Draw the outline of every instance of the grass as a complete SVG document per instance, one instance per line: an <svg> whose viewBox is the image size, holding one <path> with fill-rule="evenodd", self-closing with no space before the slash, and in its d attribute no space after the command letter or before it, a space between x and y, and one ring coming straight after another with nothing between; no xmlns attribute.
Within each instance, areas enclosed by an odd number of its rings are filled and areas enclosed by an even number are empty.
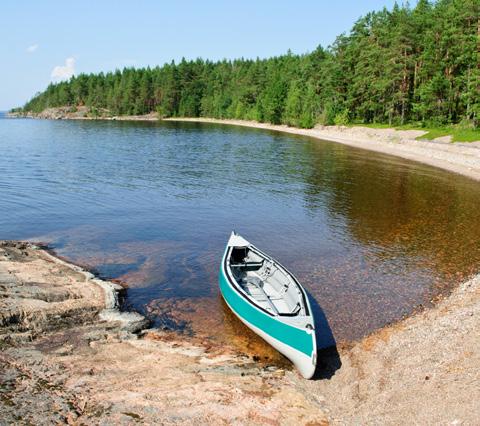
<svg viewBox="0 0 480 426"><path fill-rule="evenodd" d="M399 130L419 130L427 132L427 133L415 139L420 140L424 139L431 140L439 137L451 135L452 137L452 142L471 142L480 141L480 129L468 128L456 125L441 127L424 127L418 123L414 123L397 126L391 126L387 124L377 123L371 123L367 124L359 123L355 123L350 126L358 126L381 129L392 128Z"/></svg>
<svg viewBox="0 0 480 426"><path fill-rule="evenodd" d="M424 135L417 138L418 139L434 139L441 136L452 135L452 142L469 142L480 141L480 130L469 129L453 127L447 127L445 128L428 128L424 129L429 132Z"/></svg>

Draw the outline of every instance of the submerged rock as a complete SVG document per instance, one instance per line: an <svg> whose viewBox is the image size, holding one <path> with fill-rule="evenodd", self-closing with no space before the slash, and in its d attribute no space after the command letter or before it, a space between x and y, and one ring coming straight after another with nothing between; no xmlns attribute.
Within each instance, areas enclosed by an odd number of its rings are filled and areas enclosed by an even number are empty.
<svg viewBox="0 0 480 426"><path fill-rule="evenodd" d="M105 309L100 313L99 318L106 321L113 322L118 322L120 330L126 331L130 333L137 333L145 329L150 325L150 321L143 316L138 313L134 312L121 312L116 309Z"/></svg>

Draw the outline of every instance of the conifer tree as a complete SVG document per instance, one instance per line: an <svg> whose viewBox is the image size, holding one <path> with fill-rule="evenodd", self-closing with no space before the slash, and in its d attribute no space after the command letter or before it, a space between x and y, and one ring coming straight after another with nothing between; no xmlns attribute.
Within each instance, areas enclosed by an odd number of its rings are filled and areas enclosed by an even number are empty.
<svg viewBox="0 0 480 426"><path fill-rule="evenodd" d="M284 55L266 59L244 59L212 61L182 59L178 65L174 62L153 68L140 69L126 68L114 72L73 76L69 81L49 85L45 91L34 96L24 107L24 111L39 112L48 107L63 106L86 106L99 110L105 108L112 114L144 114L156 111L161 117L178 116L199 116L255 120L306 127L352 120L356 122L402 124L410 121L441 124L462 123L478 127L480 118L480 0L419 0L413 10L407 3L367 14L356 21L349 33L340 35L327 50L320 46L311 53L297 55L289 51Z"/></svg>

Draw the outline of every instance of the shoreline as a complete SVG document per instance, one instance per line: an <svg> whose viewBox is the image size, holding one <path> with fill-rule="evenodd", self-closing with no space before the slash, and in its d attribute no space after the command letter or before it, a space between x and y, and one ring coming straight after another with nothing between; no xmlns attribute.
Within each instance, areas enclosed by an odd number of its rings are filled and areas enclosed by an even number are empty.
<svg viewBox="0 0 480 426"><path fill-rule="evenodd" d="M71 275L71 282L62 282L56 283L54 276L48 278L56 285L52 289L50 283L40 284L32 278L38 278L41 282L45 275L44 267L26 269L27 277L20 277L8 286L2 289L3 300L0 300L0 327L6 327L13 326L13 340L18 337L20 341L25 337L24 332L43 333L62 325L55 322L60 318L73 317L78 314L83 318L81 313L82 309L88 313L85 318L87 322L97 315L99 319L109 322L116 322L121 324L122 329L135 332L147 327L149 323L143 316L135 312L124 312L120 310L119 299L120 292L124 291L124 287L114 282L102 279L83 267L72 263L56 254L51 248L41 243L18 241L0 240L0 250L4 257L3 261L17 261L23 257L29 256L28 262L38 261L55 268L63 275ZM5 268L10 274L16 272L0 266L0 286L5 280ZM23 286L26 279L32 283L26 288L15 288L19 283ZM4 337L8 340L12 340L12 335L4 336L0 334L0 343Z"/></svg>
<svg viewBox="0 0 480 426"><path fill-rule="evenodd" d="M19 413L27 420L43 415L52 422L142 421L147 422L223 422L290 424L309 421L321 424L372 424L382 419L382 424L416 423L427 424L475 424L480 415L476 402L480 397L480 346L480 274L454 288L450 294L431 307L378 330L358 341L338 347L337 358L328 353L319 358L320 380L306 382L295 372L272 366L266 367L224 348L202 346L171 332L148 329L142 317L137 314L118 311L117 284L105 281L38 246L29 243L0 241L0 291L4 304L0 313L0 382L9 383L7 392L0 395L0 413L14 423ZM480 148L474 145L416 141L416 131L400 131L385 129L326 127L299 129L253 122L229 120L174 118L164 121L187 121L242 126L312 137L401 157L438 167L480 180ZM158 121L151 117L124 117L125 121ZM44 411L46 403L62 407L56 412ZM26 389L18 384L28 376L30 381ZM28 386L44 391L46 396L28 390ZM19 308L9 316L4 314L13 306ZM95 118L65 118L91 121ZM19 379L11 383L11 375Z"/></svg>
<svg viewBox="0 0 480 426"><path fill-rule="evenodd" d="M260 129L280 132L334 142L353 147L395 156L425 164L465 176L480 182L480 143L476 142L470 143L452 143L441 140L428 141L414 139L428 133L425 131L411 130L375 129L359 126L350 127L336 126L317 126L311 129L303 129L281 125L276 125L251 121L235 120L227 120L204 118L167 118L162 121L194 122L230 125Z"/></svg>
<svg viewBox="0 0 480 426"><path fill-rule="evenodd" d="M222 347L204 347L186 340L174 332L146 329L147 324L141 320L133 329L117 317L104 316L105 309L111 310L112 302L104 295L105 287L112 293L112 285L30 243L0 241L0 284L2 312L0 331L0 381L7 384L6 391L0 394L0 412L5 420L30 422L42 415L48 422L89 423L142 421L148 423L163 422L192 423L217 422L251 424L372 424L381 420L382 424L416 423L427 424L474 424L480 416L478 379L480 366L480 274L455 288L450 295L434 306L375 332L350 346L338 347L336 358L332 352L319 353L318 380L303 380L296 371L261 365L254 360ZM16 310L7 320L4 313Z"/></svg>
<svg viewBox="0 0 480 426"><path fill-rule="evenodd" d="M428 132L420 130L377 129L359 126L348 127L340 126L317 126L311 129L304 129L280 125L243 120L181 117L159 119L157 113L135 116L118 116L108 117L100 115L96 117L89 116L87 107L79 107L76 112L70 112L70 108L50 108L39 114L33 114L21 115L8 113L7 116L14 118L18 117L48 119L124 121L171 122L191 122L238 126L279 132L333 142L357 148L394 156L436 167L447 171L465 176L480 182L480 141L466 143L458 142L452 143L448 141L449 137L442 137L435 140L415 140Z"/></svg>

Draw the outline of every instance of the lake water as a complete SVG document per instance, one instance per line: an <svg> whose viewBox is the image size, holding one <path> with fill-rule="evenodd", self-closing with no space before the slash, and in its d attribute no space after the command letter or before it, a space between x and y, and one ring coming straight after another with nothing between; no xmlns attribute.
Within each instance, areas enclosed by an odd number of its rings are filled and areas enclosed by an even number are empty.
<svg viewBox="0 0 480 426"><path fill-rule="evenodd" d="M1 119L0 124L0 238L38 240L50 243L60 255L96 269L101 275L121 279L129 285L126 304L150 316L156 325L219 342L237 338L249 347L252 338L228 312L219 295L217 276L222 253L232 228L292 270L322 308L337 340L356 339L409 313L420 304L427 305L434 296L445 292L480 269L480 185L474 181L417 163L328 142L266 131L209 124L184 123L47 121Z"/></svg>

